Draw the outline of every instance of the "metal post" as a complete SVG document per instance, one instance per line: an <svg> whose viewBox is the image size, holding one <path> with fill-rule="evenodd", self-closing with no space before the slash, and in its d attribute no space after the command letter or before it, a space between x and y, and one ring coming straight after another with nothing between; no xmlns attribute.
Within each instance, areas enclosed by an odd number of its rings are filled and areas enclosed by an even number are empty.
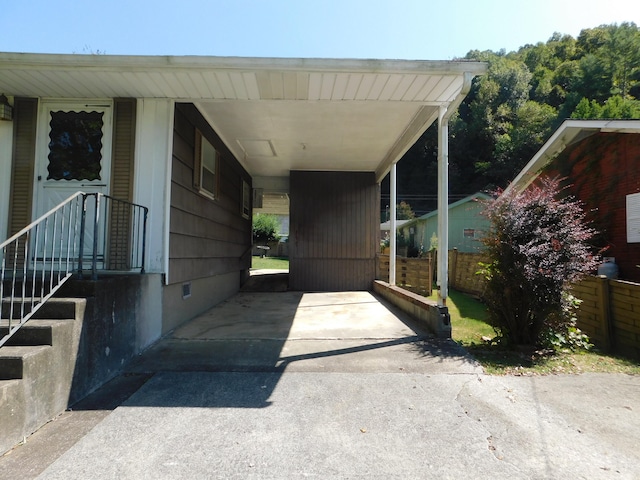
<svg viewBox="0 0 640 480"><path fill-rule="evenodd" d="M390 244L389 279L389 284L393 286L396 285L396 253L397 249L396 240L396 220L397 216L396 211L396 163L393 163L391 167L390 176Z"/></svg>
<svg viewBox="0 0 640 480"><path fill-rule="evenodd" d="M78 272L80 280L84 279L83 278L83 262L84 246L85 234L86 212L86 206L88 195L83 193L82 198L82 211L81 215L80 238L79 242L78 265Z"/></svg>
<svg viewBox="0 0 640 480"><path fill-rule="evenodd" d="M440 106L439 110L438 125L438 244L437 267L438 301L439 306L446 306L446 302L448 295L448 120L444 118L448 108Z"/></svg>
<svg viewBox="0 0 640 480"><path fill-rule="evenodd" d="M144 207L143 214L143 227L142 250L142 257L141 262L142 260L141 269L141 274L145 274L145 262L146 240L147 220L148 212L148 208Z"/></svg>
<svg viewBox="0 0 640 480"><path fill-rule="evenodd" d="M92 280L97 280L97 253L98 237L99 215L99 200L100 194L93 194L95 197L95 206L94 225L93 240L92 263Z"/></svg>

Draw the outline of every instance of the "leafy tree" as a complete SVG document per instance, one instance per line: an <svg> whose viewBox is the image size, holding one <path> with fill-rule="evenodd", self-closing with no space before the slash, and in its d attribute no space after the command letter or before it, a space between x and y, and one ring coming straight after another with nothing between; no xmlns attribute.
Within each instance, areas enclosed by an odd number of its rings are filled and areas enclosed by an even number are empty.
<svg viewBox="0 0 640 480"><path fill-rule="evenodd" d="M252 230L254 243L264 243L272 241L278 241L280 237L278 234L279 225L278 218L274 215L257 213L253 215L253 221Z"/></svg>
<svg viewBox="0 0 640 480"><path fill-rule="evenodd" d="M582 29L577 39L555 32L547 41L523 46L515 52L471 50L464 58L488 62L489 68L487 74L474 79L471 90L450 122L449 166L450 194L460 198L478 191L506 185L531 158L558 125L566 118L640 118L640 110L637 103L640 99L640 30L633 22ZM398 189L403 194L412 195L411 202L416 212L427 212L435 209L435 192L437 188L437 124L429 128L398 164ZM388 182L384 182L383 191L388 191Z"/></svg>
<svg viewBox="0 0 640 480"><path fill-rule="evenodd" d="M396 207L396 213L397 219L402 220L409 220L415 218L415 214L410 206L411 205L404 201L401 201Z"/></svg>
<svg viewBox="0 0 640 480"><path fill-rule="evenodd" d="M563 315L563 297L571 284L596 267L597 260L587 242L596 232L585 223L585 215L579 203L570 197L560 197L559 179L545 179L521 193L512 190L506 193L502 192L496 199L485 202L484 214L492 225L482 240L490 260L482 269L488 280L485 297L491 321L508 343L518 345L535 345L543 342L542 333L549 328L559 329L564 326L558 320Z"/></svg>
<svg viewBox="0 0 640 480"><path fill-rule="evenodd" d="M604 105L600 105L597 101L583 98L579 103L570 118L589 119L627 119L640 118L640 100L624 99L620 96L613 96L606 101Z"/></svg>

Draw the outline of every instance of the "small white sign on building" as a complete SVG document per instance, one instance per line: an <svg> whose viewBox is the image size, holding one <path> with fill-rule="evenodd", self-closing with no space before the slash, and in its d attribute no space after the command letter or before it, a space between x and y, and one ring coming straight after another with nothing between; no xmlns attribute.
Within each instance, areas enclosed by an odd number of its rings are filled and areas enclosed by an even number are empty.
<svg viewBox="0 0 640 480"><path fill-rule="evenodd" d="M626 211L627 233L627 243L640 243L640 192L635 194L626 195Z"/></svg>

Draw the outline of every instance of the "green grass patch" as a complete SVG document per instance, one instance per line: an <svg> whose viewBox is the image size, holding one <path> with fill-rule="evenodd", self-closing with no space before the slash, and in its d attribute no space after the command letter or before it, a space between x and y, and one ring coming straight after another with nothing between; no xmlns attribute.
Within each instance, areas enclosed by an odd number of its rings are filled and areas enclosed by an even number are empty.
<svg viewBox="0 0 640 480"><path fill-rule="evenodd" d="M266 257L262 258L258 256L252 256L252 269L289 269L289 258L271 257Z"/></svg>
<svg viewBox="0 0 640 480"><path fill-rule="evenodd" d="M610 373L619 373L640 375L640 362L600 352L596 349L585 351L556 351L550 350L538 351L511 349L482 339L493 339L497 334L488 322L486 307L478 300L468 295L455 291L449 291L447 302L452 324L452 338L471 353L482 365L486 373L494 375L541 375L565 373L574 374L587 372ZM437 301L437 290L429 298Z"/></svg>

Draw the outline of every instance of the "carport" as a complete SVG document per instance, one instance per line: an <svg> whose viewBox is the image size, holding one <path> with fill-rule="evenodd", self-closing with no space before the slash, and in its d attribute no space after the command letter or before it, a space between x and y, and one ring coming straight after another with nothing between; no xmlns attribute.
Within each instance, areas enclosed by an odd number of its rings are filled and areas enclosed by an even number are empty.
<svg viewBox="0 0 640 480"><path fill-rule="evenodd" d="M195 105L253 177L253 206L255 212L290 214L289 254L291 289L305 291L369 290L375 277L376 255L379 251L379 186L385 175L391 174L391 230L395 232L396 164L428 127L437 122L439 133L439 245L447 250L448 158L448 121L470 89L473 78L486 71L486 65L478 62L458 61L341 60L331 59L250 59L240 65L249 71L239 75L230 75L224 100L194 99ZM447 295L447 255L438 257L439 304L445 307ZM391 235L390 285L395 285L395 235ZM230 67L239 68L238 59L229 59Z"/></svg>

